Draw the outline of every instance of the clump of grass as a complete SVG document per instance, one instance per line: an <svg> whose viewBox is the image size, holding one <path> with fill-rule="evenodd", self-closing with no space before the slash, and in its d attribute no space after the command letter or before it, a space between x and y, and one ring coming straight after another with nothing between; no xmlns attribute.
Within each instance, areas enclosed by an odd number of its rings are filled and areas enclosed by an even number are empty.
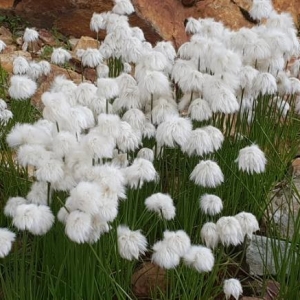
<svg viewBox="0 0 300 300"><path fill-rule="evenodd" d="M44 59L49 61L51 59L51 55L53 51L53 47L48 45L45 45L42 49L42 53L40 55L40 59Z"/></svg>
<svg viewBox="0 0 300 300"><path fill-rule="evenodd" d="M12 13L7 13L4 15L0 15L0 22L1 24L9 29L15 39L23 34L21 34L26 27L30 26L30 23L21 17Z"/></svg>
<svg viewBox="0 0 300 300"><path fill-rule="evenodd" d="M279 178L286 178L286 165L293 157L299 144L296 97L300 90L300 80L287 78L297 86L278 99L276 76L285 70L266 70L262 60L258 63L255 50L247 56L233 45L228 50L217 31L224 25L210 20L189 20L187 31L196 35L176 53L171 44L161 42L154 50L144 42L139 31L132 30L123 18L112 14L108 28L108 36L119 34L120 39L107 39L100 47L103 79L97 85L84 82L78 86L64 77L57 77L51 87L41 96L45 107L41 116L30 104L30 100L9 99L6 82L2 92L14 113L14 119L1 128L2 155L0 162L1 194L5 203L13 197L24 197L25 204L18 205L11 214L1 215L1 226L9 226L18 232L11 254L2 260L0 276L2 288L7 299L61 298L66 299L136 299L132 286L132 275L143 262L153 261L165 269L165 290L155 285L149 293L161 299L177 299L187 297L191 299L214 299L224 296L222 289L223 281L231 277L241 279L243 284L253 279L245 268L245 253L248 240L257 229L256 218L261 222L270 201L269 193ZM282 287L279 294L284 298L295 297L299 278L298 270L292 270L288 278L278 263L277 279ZM297 260L299 237L294 236L290 250L284 253L274 251L285 270ZM195 28L210 28L209 33L220 39L213 61L209 55L215 48L210 35L205 37L205 43L198 43ZM242 228L236 215L243 211L249 212L254 223L248 228ZM260 151L239 164L240 151L254 144ZM217 242L212 241L213 233L205 239L201 231L207 222L216 226ZM222 202L217 209L211 204L199 205L203 196L212 194ZM242 83L239 78L245 64L256 75ZM87 65L94 66L95 55L86 56ZM207 43L211 51L204 51L200 46ZM124 65L129 62L132 68L125 73ZM26 221L34 211L34 223ZM51 49L47 47L45 55L49 57ZM264 282L273 276L266 274ZM26 208L29 214L19 213ZM279 237L269 230L271 237ZM41 217L39 209L46 211ZM30 155L29 148L36 154ZM296 217L295 229L299 223Z"/></svg>

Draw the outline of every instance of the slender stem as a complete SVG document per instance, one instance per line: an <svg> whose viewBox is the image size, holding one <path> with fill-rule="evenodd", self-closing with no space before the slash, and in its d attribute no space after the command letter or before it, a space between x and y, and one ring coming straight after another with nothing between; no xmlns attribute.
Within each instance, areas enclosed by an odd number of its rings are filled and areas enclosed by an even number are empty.
<svg viewBox="0 0 300 300"><path fill-rule="evenodd" d="M106 99L106 114L108 114L108 109L109 105L108 107L109 103L109 101L110 100Z"/></svg>
<svg viewBox="0 0 300 300"><path fill-rule="evenodd" d="M84 67L82 63L81 64L81 79L82 83L84 79Z"/></svg>
<svg viewBox="0 0 300 300"><path fill-rule="evenodd" d="M56 124L57 132L60 132L58 122L56 120Z"/></svg>
<svg viewBox="0 0 300 300"><path fill-rule="evenodd" d="M153 117L152 113L153 109L153 93L151 93L151 122L153 125Z"/></svg>
<svg viewBox="0 0 300 300"><path fill-rule="evenodd" d="M51 183L49 182L47 182L47 205L50 206L51 202Z"/></svg>

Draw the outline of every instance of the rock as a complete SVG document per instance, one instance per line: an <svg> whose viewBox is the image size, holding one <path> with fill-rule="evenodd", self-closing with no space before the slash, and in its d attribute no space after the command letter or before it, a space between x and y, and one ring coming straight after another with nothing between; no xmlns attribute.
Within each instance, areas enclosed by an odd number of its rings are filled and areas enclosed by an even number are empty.
<svg viewBox="0 0 300 300"><path fill-rule="evenodd" d="M253 296L245 296L241 297L241 300L273 300L278 299L279 294L280 290L280 283L274 280L264 280L266 281L255 280L250 283L251 288L252 290Z"/></svg>
<svg viewBox="0 0 300 300"><path fill-rule="evenodd" d="M95 69L87 68L85 68L83 74L84 74L84 78L87 80L93 82L91 83L95 83L97 80L97 74Z"/></svg>
<svg viewBox="0 0 300 300"><path fill-rule="evenodd" d="M138 14L153 26L163 38L163 39L172 40L177 47L188 39L185 33L183 24L185 19L189 17L202 18L213 18L217 21L223 22L225 26L235 30L244 27L250 27L254 25L246 20L240 10L239 6L244 9L248 10L250 9L251 1L247 0L236 0L236 5L229 0L210 0L198 1L191 7L183 7L183 1L171 0L159 1L161 0L154 0L150 1L146 0L132 0ZM292 12L295 22L298 22L298 17L300 13L300 1L294 0L290 1L286 0L273 0L274 6L279 12L284 11ZM190 3L194 1L189 0L185 1Z"/></svg>
<svg viewBox="0 0 300 300"><path fill-rule="evenodd" d="M82 79L81 80L81 75L75 72L70 69L67 69L51 64L51 70L50 74L39 79L39 86L36 93L35 94L32 98L31 101L34 106L41 111L42 111L43 107L43 103L41 101L41 95L45 92L49 90L53 81L56 76L62 75L66 77L67 79L71 79L73 81L77 84L81 83Z"/></svg>
<svg viewBox="0 0 300 300"><path fill-rule="evenodd" d="M0 7L0 9L9 9L13 8L15 0L1 0Z"/></svg>
<svg viewBox="0 0 300 300"><path fill-rule="evenodd" d="M15 12L26 19L34 26L41 28L50 28L54 27L65 35L77 37L84 36L91 36L96 37L96 33L92 32L89 25L93 12L99 13L112 10L113 4L113 0L76 0L78 1L70 0L51 0L53 1L43 0L36 1L30 0L19 0L15 8ZM129 21L132 26L138 26L143 29L146 39L153 43L162 38L159 35L152 26L148 24L145 20L136 14L134 13L129 17ZM99 35L100 40L104 38L106 32L102 31Z"/></svg>
<svg viewBox="0 0 300 300"><path fill-rule="evenodd" d="M74 52L75 54L77 50L82 49L86 50L88 48L99 48L99 43L96 39L86 36L82 36L78 41L74 48Z"/></svg>
<svg viewBox="0 0 300 300"><path fill-rule="evenodd" d="M300 158L296 158L292 163L292 167L293 175L295 176L299 176L300 174Z"/></svg>
<svg viewBox="0 0 300 300"><path fill-rule="evenodd" d="M17 49L16 45L7 45L6 48L1 52L4 54L12 53L16 51L17 51Z"/></svg>
<svg viewBox="0 0 300 300"><path fill-rule="evenodd" d="M72 38L74 37L70 38L68 42L70 45L72 50L74 50L74 49L77 44L79 40L78 38Z"/></svg>
<svg viewBox="0 0 300 300"><path fill-rule="evenodd" d="M191 7L191 6L195 5L196 1L197 0L181 0L182 5L187 7Z"/></svg>
<svg viewBox="0 0 300 300"><path fill-rule="evenodd" d="M294 262L290 243L276 239L268 238L264 236L254 235L246 251L246 261L249 266L250 274L256 276L262 276L266 274L270 274L275 275L279 272L282 272L282 265L288 265L284 271L288 274L290 269L297 258L295 253ZM275 259L274 254L276 250L277 254Z"/></svg>
<svg viewBox="0 0 300 300"><path fill-rule="evenodd" d="M282 12L290 12L292 15L294 19L295 23L299 23L300 5L300 1L296 0L272 0L274 7L279 13Z"/></svg>
<svg viewBox="0 0 300 300"><path fill-rule="evenodd" d="M16 44L21 47L23 43L23 39L20 35L20 37L16 38Z"/></svg>
<svg viewBox="0 0 300 300"><path fill-rule="evenodd" d="M21 56L22 56L28 60L31 60L32 58L29 52L21 51L15 51L13 52L0 54L0 59L2 68L6 70L7 72L11 74L13 69L13 62L16 57Z"/></svg>
<svg viewBox="0 0 300 300"><path fill-rule="evenodd" d="M265 294L263 299L266 300L273 300L278 299L280 291L280 283L276 281L272 280L267 280L266 283L266 289Z"/></svg>
<svg viewBox="0 0 300 300"><path fill-rule="evenodd" d="M96 38L96 33L91 31L89 26L92 15L94 11L99 12L106 11L108 10L89 10L83 9L81 10L73 11L69 13L66 17L57 18L54 24L57 28L60 31L67 35L72 35L76 37L85 36L91 36ZM154 45L158 40L162 40L160 36L151 25L144 20L139 16L134 13L129 18L129 22L131 26L139 26L144 32L145 38ZM103 40L107 33L103 30L99 32L98 40ZM80 22L77 21L80 20Z"/></svg>
<svg viewBox="0 0 300 300"><path fill-rule="evenodd" d="M12 34L6 27L2 26L0 28L0 40L1 40L7 45L12 45L13 43L13 39Z"/></svg>
<svg viewBox="0 0 300 300"><path fill-rule="evenodd" d="M39 34L39 38L43 43L44 44L54 47L57 46L57 42L53 35L48 30L44 29L40 29L38 32Z"/></svg>
<svg viewBox="0 0 300 300"><path fill-rule="evenodd" d="M228 27L235 30L243 26L250 27L254 24L245 19L239 7L243 9L249 10L251 4L251 0L204 0L200 1L194 0L150 0L132 0L136 12L129 16L129 21L132 26L139 26L144 32L146 39L153 44L162 39L173 41L176 47L180 45L188 39L185 33L184 26L184 20L189 17L202 18L206 18L210 17L222 22ZM37 1L31 0L20 0L16 1L8 0L2 0L0 4L0 10L12 7L4 4L8 1L17 3L12 11L29 21L32 25L41 28L50 28L55 27L65 35L77 37L84 36L89 36L96 37L96 33L91 31L89 26L93 11L98 13L111 10L113 6L113 0L41 0ZM273 0L274 7L278 12L289 11L293 16L296 23L300 12L300 0ZM105 37L105 31L99 33L100 41Z"/></svg>
<svg viewBox="0 0 300 300"><path fill-rule="evenodd" d="M294 232L295 223L300 209L299 195L300 189L300 176L296 176L291 179L291 182L284 182L282 187L280 184L271 194L271 200L267 209L266 214L266 223L268 223L268 220L273 220L277 227L280 234L282 238L287 238L292 239ZM299 172L298 167L299 160L293 162L293 168L292 172Z"/></svg>
<svg viewBox="0 0 300 300"><path fill-rule="evenodd" d="M213 18L218 21L222 21L225 26L235 30L242 27L250 27L254 25L245 19L240 10L239 6L249 11L251 1L247 0L235 0L236 4L235 4L228 0L209 0L199 1L192 7L187 8L180 5L179 1L169 0L162 2L158 0L151 1L151 3L146 0L132 0L136 8L140 15L153 25L164 39L173 40L177 47L188 39L185 33L183 23L185 19L191 16L197 18ZM295 1L279 1L273 1L275 5L275 8L282 7L279 11L290 11L293 15L296 22L298 21L297 18L300 12L300 4ZM157 11L161 11L161 13L157 15Z"/></svg>
<svg viewBox="0 0 300 300"><path fill-rule="evenodd" d="M131 282L133 287L133 292L136 297L141 298L152 298L154 292L157 287L162 293L166 291L167 286L166 281L166 274L165 270L154 264L149 262L146 262L141 266L142 267L133 273Z"/></svg>

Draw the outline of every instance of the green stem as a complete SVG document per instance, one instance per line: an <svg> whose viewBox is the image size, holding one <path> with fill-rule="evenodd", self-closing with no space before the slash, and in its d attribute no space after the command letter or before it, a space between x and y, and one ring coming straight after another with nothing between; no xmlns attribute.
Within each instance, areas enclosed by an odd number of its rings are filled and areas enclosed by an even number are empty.
<svg viewBox="0 0 300 300"><path fill-rule="evenodd" d="M50 206L51 202L51 183L49 182L47 182L47 205Z"/></svg>

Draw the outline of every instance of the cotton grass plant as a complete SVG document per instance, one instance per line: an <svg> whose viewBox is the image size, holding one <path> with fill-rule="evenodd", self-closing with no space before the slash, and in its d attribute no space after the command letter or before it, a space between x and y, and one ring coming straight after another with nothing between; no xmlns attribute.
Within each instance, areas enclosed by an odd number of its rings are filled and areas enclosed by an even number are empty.
<svg viewBox="0 0 300 300"><path fill-rule="evenodd" d="M88 49L80 54L83 66L95 68L99 77L95 83L83 82L79 85L63 77L56 77L49 88L40 98L44 105L42 116L35 114L26 119L17 113L24 101L30 109L30 97L36 92L38 76L29 76L37 67L18 58L14 63L14 74L4 94L15 115L2 125L1 144L1 170L4 202L1 222L11 230L3 229L0 255L8 257L3 259L1 277L3 292L8 299L60 298L65 299L136 299L132 286L132 275L142 263L150 262L166 270L164 291L152 285L149 296L165 299L177 299L188 295L189 299L214 299L222 295L229 299L230 295L237 299L242 292L242 287L236 277L240 277L245 283L252 278L245 272L241 272L246 244L257 230L269 203L268 194L276 182L285 176L286 165L294 155L298 145L297 133L300 126L295 114L297 96L300 92L300 81L285 68L290 58L299 55L300 49L293 22L288 14L278 14L273 11L260 17L256 5L251 12L255 18L268 17L266 24L249 29L231 31L212 19L188 19L185 31L191 35L190 41L182 45L177 53L170 42L160 42L154 47L146 41L140 29L130 27L127 16L134 10L129 0L116 1L112 11L93 15L90 26L93 31L106 30L107 35L98 49ZM70 59L70 53L63 49L55 49L51 58L52 63L63 64ZM274 38L284 36L286 44L271 52ZM290 282L296 289L297 283L295 275Z"/></svg>

